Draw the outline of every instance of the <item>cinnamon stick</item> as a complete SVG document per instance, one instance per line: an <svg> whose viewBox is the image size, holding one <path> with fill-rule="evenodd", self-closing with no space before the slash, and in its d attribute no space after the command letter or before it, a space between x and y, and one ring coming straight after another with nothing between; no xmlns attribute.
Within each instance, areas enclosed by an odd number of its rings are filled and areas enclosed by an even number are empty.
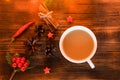
<svg viewBox="0 0 120 80"><path fill-rule="evenodd" d="M49 28L51 32L55 31L55 29L57 29L59 25L58 22L56 22L54 18L52 16L53 11L49 11L43 0L42 1L39 8L40 9L40 13L37 14L41 17L39 18L42 18L43 19Z"/></svg>

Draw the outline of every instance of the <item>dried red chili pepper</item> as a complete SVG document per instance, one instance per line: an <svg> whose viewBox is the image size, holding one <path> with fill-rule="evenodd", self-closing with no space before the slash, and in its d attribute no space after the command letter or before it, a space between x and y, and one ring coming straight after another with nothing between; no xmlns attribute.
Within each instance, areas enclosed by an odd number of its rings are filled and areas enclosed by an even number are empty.
<svg viewBox="0 0 120 80"><path fill-rule="evenodd" d="M32 21L27 23L26 24L19 28L17 32L12 36L12 38L11 42L13 42L15 39L16 38L22 34L26 29L30 27L30 25L34 24L35 22L36 21Z"/></svg>

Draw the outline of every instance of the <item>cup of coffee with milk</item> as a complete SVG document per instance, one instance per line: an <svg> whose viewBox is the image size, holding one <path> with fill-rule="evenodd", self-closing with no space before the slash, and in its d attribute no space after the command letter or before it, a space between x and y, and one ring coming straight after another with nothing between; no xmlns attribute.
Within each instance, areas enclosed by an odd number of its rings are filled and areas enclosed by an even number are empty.
<svg viewBox="0 0 120 80"><path fill-rule="evenodd" d="M97 47L97 40L95 35L91 30L86 27L82 26L73 26L64 31L61 37L60 36L59 46L61 53L65 59L66 59L71 62L76 63L82 63L87 62L93 70L95 67L96 66L92 63L91 59L95 54Z"/></svg>

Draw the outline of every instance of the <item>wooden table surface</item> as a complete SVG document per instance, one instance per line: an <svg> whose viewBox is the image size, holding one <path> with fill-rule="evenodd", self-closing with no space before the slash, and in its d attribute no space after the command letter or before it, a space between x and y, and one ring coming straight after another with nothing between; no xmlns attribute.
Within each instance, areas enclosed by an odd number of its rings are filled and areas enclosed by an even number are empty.
<svg viewBox="0 0 120 80"><path fill-rule="evenodd" d="M48 58L49 65L51 66L51 73L45 75L43 71L43 69L46 64L46 60L41 59L36 57L34 61L33 61L36 66L36 67L23 73L17 73L14 78L14 80L120 80L120 0L54 0L48 1L50 0L46 0L48 4L47 5L50 10L54 11L53 16L57 19L60 24L59 29L58 27L57 32L55 35L55 42L57 50L57 53L53 53L58 57L53 59L52 58L51 63ZM11 52L9 53L14 54L14 52L19 52L20 54L24 54L25 52L24 45L24 41L28 39L32 33L34 29L34 26L31 27L26 31L19 37L17 39L12 45L11 49L7 47L10 41L11 36L20 28L20 26L34 19L35 21L36 19L39 23L38 11L39 12L38 6L39 8L39 0L1 0L0 3L0 80L8 80L12 72L12 70L8 64L5 58L5 53L7 52ZM59 39L64 30L74 25L82 25L87 27L93 31L97 37L98 45L97 51L95 55L92 59L92 60L95 65L95 69L91 69L88 64L89 63L78 64L74 64L64 59L59 50L58 43L59 43ZM68 16L72 16L74 20L73 23L70 24L65 21Z"/></svg>

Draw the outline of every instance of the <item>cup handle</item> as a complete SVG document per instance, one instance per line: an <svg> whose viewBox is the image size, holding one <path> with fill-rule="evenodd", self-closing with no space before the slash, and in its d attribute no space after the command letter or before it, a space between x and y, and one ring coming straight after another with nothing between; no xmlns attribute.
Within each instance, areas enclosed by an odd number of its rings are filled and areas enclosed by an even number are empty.
<svg viewBox="0 0 120 80"><path fill-rule="evenodd" d="M91 68L94 69L95 67L95 66L91 60L89 60L87 61Z"/></svg>

